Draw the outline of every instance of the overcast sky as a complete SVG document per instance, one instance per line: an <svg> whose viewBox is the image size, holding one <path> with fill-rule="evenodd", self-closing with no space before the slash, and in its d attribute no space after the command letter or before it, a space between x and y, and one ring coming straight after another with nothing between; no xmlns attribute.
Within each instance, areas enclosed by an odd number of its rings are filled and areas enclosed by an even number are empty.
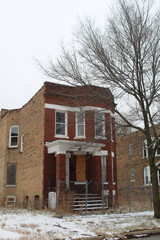
<svg viewBox="0 0 160 240"><path fill-rule="evenodd" d="M18 108L22 106L40 89L44 82L49 80L41 73L36 64L35 59L38 59L43 62L47 62L48 57L50 56L54 59L58 56L61 40L67 43L71 40L73 27L75 27L77 22L78 17L83 19L85 15L95 17L99 24L104 23L105 16L109 13L109 9L116 0L0 0L0 109L5 108L9 109Z"/></svg>

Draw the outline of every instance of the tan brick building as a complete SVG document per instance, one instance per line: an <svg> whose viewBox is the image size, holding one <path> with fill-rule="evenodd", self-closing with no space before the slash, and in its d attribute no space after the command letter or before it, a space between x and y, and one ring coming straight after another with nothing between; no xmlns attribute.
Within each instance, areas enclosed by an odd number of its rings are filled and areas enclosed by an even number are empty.
<svg viewBox="0 0 160 240"><path fill-rule="evenodd" d="M152 208L152 189L150 172L149 163L147 157L148 152L146 143L144 135L140 132L136 132L132 133L125 136L118 137L117 142L117 171L118 193L118 204L120 208L130 210L146 210ZM156 154L157 167L159 165L160 157L160 148L158 148ZM159 169L157 175L159 182Z"/></svg>
<svg viewBox="0 0 160 240"><path fill-rule="evenodd" d="M102 181L107 194L110 206L116 201L117 193L117 181L115 140L114 123L114 108L115 106L113 97L109 89L92 86L88 88L84 87L74 87L45 82L43 86L28 103L19 109L9 110L2 109L0 115L0 141L1 145L0 152L0 205L9 204L10 199L18 207L28 206L32 208L38 208L47 205L48 195L50 191L57 192L58 181L64 181L69 189L72 183L79 183L83 184L86 180L91 183L98 181L100 185L94 185L93 189L98 193L102 193ZM103 97L103 94L108 97L108 104L104 103L101 99L94 98L93 90L99 92Z"/></svg>

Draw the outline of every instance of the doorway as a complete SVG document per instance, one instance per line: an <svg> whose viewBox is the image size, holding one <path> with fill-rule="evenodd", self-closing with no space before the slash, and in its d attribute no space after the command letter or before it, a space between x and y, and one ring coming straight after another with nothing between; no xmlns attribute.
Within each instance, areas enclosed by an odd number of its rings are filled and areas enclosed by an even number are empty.
<svg viewBox="0 0 160 240"><path fill-rule="evenodd" d="M76 181L79 182L85 182L86 180L86 155L77 155L76 158Z"/></svg>

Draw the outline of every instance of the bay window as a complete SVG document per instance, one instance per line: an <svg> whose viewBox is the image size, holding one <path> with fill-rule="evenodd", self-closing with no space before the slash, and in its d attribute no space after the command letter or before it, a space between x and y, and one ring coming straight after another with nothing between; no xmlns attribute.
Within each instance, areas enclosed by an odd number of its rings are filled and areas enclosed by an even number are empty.
<svg viewBox="0 0 160 240"><path fill-rule="evenodd" d="M104 138L105 136L105 115L104 113L96 112L95 115L95 136L99 138Z"/></svg>

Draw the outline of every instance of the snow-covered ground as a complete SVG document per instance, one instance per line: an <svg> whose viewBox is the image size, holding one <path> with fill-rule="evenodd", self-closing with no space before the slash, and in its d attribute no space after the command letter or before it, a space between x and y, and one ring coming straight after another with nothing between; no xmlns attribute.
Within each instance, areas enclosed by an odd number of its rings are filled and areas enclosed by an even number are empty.
<svg viewBox="0 0 160 240"><path fill-rule="evenodd" d="M32 239L37 240L64 239L73 239L78 238L95 236L102 235L108 235L109 239L114 239L114 236L120 235L124 232L140 229L145 229L160 228L160 220L153 219L153 212L149 211L145 212L132 213L118 214L114 214L82 215L77 215L65 216L61 218L56 217L53 212L43 211L33 211L17 209L0 209L0 239L18 239L23 240Z"/></svg>

